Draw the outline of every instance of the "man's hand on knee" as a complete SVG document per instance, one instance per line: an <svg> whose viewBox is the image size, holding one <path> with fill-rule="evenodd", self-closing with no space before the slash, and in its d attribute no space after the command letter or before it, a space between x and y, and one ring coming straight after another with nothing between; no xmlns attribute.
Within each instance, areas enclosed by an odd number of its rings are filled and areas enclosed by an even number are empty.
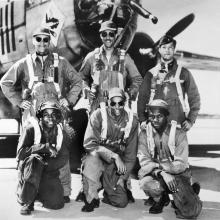
<svg viewBox="0 0 220 220"><path fill-rule="evenodd" d="M124 162L123 162L118 154L116 154L112 157L115 161L116 167L117 167L117 171L118 173L123 175L124 174L125 174L127 170L125 165Z"/></svg>
<svg viewBox="0 0 220 220"><path fill-rule="evenodd" d="M170 191L174 193L178 191L177 186L177 184L174 176L170 174L163 171L160 173L160 174L163 179L165 182Z"/></svg>

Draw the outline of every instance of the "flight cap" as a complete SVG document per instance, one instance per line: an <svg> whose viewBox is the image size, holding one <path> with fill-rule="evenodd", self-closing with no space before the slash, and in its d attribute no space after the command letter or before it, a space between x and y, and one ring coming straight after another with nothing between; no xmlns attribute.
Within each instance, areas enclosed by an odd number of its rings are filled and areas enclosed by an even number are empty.
<svg viewBox="0 0 220 220"><path fill-rule="evenodd" d="M102 31L109 30L116 31L117 29L117 27L115 23L111 21L106 21L102 23L100 28L99 32L104 32Z"/></svg>
<svg viewBox="0 0 220 220"><path fill-rule="evenodd" d="M48 109L55 109L60 111L60 108L58 103L54 101L45 101L47 102L43 102L39 107L38 111L42 112L43 110Z"/></svg>
<svg viewBox="0 0 220 220"><path fill-rule="evenodd" d="M50 29L49 29L45 27L40 27L38 28L34 31L33 36L34 37L38 35L45 35L49 37L50 37Z"/></svg>
<svg viewBox="0 0 220 220"><path fill-rule="evenodd" d="M166 101L159 99L154 99L156 100L152 100L149 104L146 105L148 109L156 109L165 110L165 112L169 114L169 107Z"/></svg>
<svg viewBox="0 0 220 220"><path fill-rule="evenodd" d="M159 47L165 44L167 44L173 42L175 48L176 44L176 40L172 37L169 35L164 35L159 41Z"/></svg>
<svg viewBox="0 0 220 220"><path fill-rule="evenodd" d="M109 99L112 99L114 97L120 97L124 99L125 100L126 99L124 91L121 89L116 87L109 90Z"/></svg>

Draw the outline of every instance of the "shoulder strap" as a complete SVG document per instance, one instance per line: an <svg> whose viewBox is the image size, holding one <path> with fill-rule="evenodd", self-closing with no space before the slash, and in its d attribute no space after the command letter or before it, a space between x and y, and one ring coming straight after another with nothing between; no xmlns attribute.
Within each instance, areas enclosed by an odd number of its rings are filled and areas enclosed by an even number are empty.
<svg viewBox="0 0 220 220"><path fill-rule="evenodd" d="M187 108L184 100L182 88L180 82L180 76L182 68L182 66L180 65L178 65L177 70L175 76L175 80L178 96L183 109L183 112L187 113Z"/></svg>
<svg viewBox="0 0 220 220"><path fill-rule="evenodd" d="M104 102L100 102L100 108L102 119L102 124L101 133L101 137L103 140L107 139L107 125L108 127L107 122L107 114L106 107Z"/></svg>
<svg viewBox="0 0 220 220"><path fill-rule="evenodd" d="M59 57L57 53L53 53L54 59L54 82L57 83L59 82L58 76L59 78L58 69L59 61Z"/></svg>
<svg viewBox="0 0 220 220"><path fill-rule="evenodd" d="M100 109L102 117L102 125L101 134L101 138L105 140L106 138L107 140L107 130L108 126L107 121L107 113L106 109L105 104L106 103L102 102L100 104ZM134 116L133 112L129 110L126 110L126 111L128 114L129 119L124 129L124 135L123 139L126 140L128 139L131 131L133 122ZM104 106L101 106L102 105Z"/></svg>
<svg viewBox="0 0 220 220"><path fill-rule="evenodd" d="M34 74L34 70L33 65L32 56L31 54L27 54L26 58L28 70L29 78L28 88L31 89L32 89L32 88L34 81L38 81L38 76L37 78Z"/></svg>
<svg viewBox="0 0 220 220"><path fill-rule="evenodd" d="M124 90L124 83L123 74L125 67L125 59L126 51L122 49L119 49L119 59L118 74L118 80L119 88L123 90Z"/></svg>
<svg viewBox="0 0 220 220"><path fill-rule="evenodd" d="M93 74L92 79L93 77L93 82L95 85L99 85L99 83L100 71L97 70L95 66L97 61L100 59L100 48L97 48L94 50L95 52L94 56L95 54L95 62L93 66Z"/></svg>
<svg viewBox="0 0 220 220"><path fill-rule="evenodd" d="M156 84L159 68L159 64L158 64L150 70L151 74L152 74L151 85L151 89L149 103L152 101L153 101L156 91Z"/></svg>
<svg viewBox="0 0 220 220"><path fill-rule="evenodd" d="M94 52L95 60L96 61L98 61L99 60L101 55L100 52L100 48L95 48Z"/></svg>
<svg viewBox="0 0 220 220"><path fill-rule="evenodd" d="M126 111L128 114L129 119L127 123L127 124L124 129L124 140L128 139L129 138L132 127L134 116L133 112L129 109L126 109Z"/></svg>
<svg viewBox="0 0 220 220"><path fill-rule="evenodd" d="M176 121L172 120L171 123L170 133L169 134L168 145L171 155L174 156L175 150L175 138L177 123Z"/></svg>
<svg viewBox="0 0 220 220"><path fill-rule="evenodd" d="M159 63L154 67L150 70L150 71L154 78L155 77L158 75L158 72L160 68L160 63Z"/></svg>
<svg viewBox="0 0 220 220"><path fill-rule="evenodd" d="M152 157L153 159L155 155L155 144L153 136L153 129L151 123L148 123L146 128L147 142L147 146L149 150Z"/></svg>
<svg viewBox="0 0 220 220"><path fill-rule="evenodd" d="M58 69L59 61L59 57L57 53L53 53L54 59L54 71L53 82L57 93L59 98L61 97L61 92L59 82L59 74Z"/></svg>
<svg viewBox="0 0 220 220"><path fill-rule="evenodd" d="M30 117L29 120L32 125L34 128L34 144L39 144L41 139L41 134L42 136L40 128L38 121L35 117Z"/></svg>
<svg viewBox="0 0 220 220"><path fill-rule="evenodd" d="M34 128L34 144L39 144L41 140L41 136L42 136L39 124L37 119L33 117L30 117L29 120L32 125ZM62 130L63 130L62 124L59 124L57 125L58 131L56 142L56 149L58 152L61 148L63 140L63 134Z"/></svg>
<svg viewBox="0 0 220 220"><path fill-rule="evenodd" d="M58 129L57 139L56 143L57 141L56 145L56 149L58 152L61 148L63 141L63 128L61 123L60 123L57 125Z"/></svg>

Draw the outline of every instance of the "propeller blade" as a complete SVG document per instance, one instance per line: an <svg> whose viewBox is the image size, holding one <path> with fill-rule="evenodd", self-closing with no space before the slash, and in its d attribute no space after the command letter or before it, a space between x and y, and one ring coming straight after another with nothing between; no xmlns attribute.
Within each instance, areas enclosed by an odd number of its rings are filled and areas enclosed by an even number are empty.
<svg viewBox="0 0 220 220"><path fill-rule="evenodd" d="M196 16L192 13L191 13L180 20L168 30L165 34L166 35L171 35L169 36L174 37L178 35L179 34L189 26L193 21L195 17ZM158 45L159 41L159 39L154 45L155 48Z"/></svg>
<svg viewBox="0 0 220 220"><path fill-rule="evenodd" d="M196 16L192 13L188 15L183 18L179 21L166 32L166 35L170 35L170 36L174 37L176 36L188 27L193 21L195 17Z"/></svg>

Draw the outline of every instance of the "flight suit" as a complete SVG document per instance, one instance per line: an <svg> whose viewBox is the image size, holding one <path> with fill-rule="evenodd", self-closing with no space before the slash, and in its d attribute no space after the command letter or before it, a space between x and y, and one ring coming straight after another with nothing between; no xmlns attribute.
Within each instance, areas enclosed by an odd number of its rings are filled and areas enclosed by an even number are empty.
<svg viewBox="0 0 220 220"><path fill-rule="evenodd" d="M57 136L51 137L52 143L58 143L58 136L62 134L62 142L60 147L59 145L58 153L56 157L49 157L48 155L49 151L46 147L46 140L44 132L40 128L41 134L40 143L35 143L35 130L34 126L30 123L28 123L23 132L19 140L18 149L18 153L17 157L18 161L18 168L19 180L17 190L18 201L29 205L35 201L36 197L42 202L45 208L56 209L61 209L64 205L64 199L63 201L64 191L62 185L59 179L59 169L63 167L68 159L69 155L67 147L68 145L68 140L67 136L63 130L60 130L61 133L57 132ZM58 129L58 126L54 128L54 129Z"/></svg>
<svg viewBox="0 0 220 220"><path fill-rule="evenodd" d="M197 217L200 213L202 208L202 203L199 198L197 194L194 192L190 182L191 174L189 169L188 158L188 143L186 134L183 130L179 129L176 130L173 142L175 144L174 146L169 144L169 140L171 133L171 127L168 125L162 135L158 133L155 129L149 126L149 122L147 129L151 129L152 133L146 130L142 130L139 135L138 147L138 151L137 155L140 163L141 169L145 171L145 175L140 179L140 187L147 195L152 197L157 198L162 196L164 192L172 194L176 208L175 212L177 217L184 218L193 218ZM177 184L178 192L171 192L168 188L165 182L159 173L161 170L174 176ZM163 167L156 169L151 167L155 167L155 163L159 164Z"/></svg>
<svg viewBox="0 0 220 220"><path fill-rule="evenodd" d="M108 94L109 89L116 87L118 87L122 89L128 93L131 99L131 100L135 100L141 83L142 82L142 78L135 65L133 61L128 54L121 55L121 49L116 49L114 50L111 57L109 61L107 59L105 53L104 47L102 46L96 49L88 54L85 58L81 68L80 73L84 82L84 87L90 89L93 85L97 86L97 95L95 100L91 104L91 109L95 110L99 105L100 101L104 101ZM95 75L98 70L99 75L97 80Z"/></svg>
<svg viewBox="0 0 220 220"><path fill-rule="evenodd" d="M175 81L175 76L178 66L177 61L175 60L168 65L168 73L164 77L163 73L157 73L156 72L154 76L154 70L159 71L158 66L160 66L160 63L155 67L148 72L144 78L141 86L140 87L137 105L138 115L141 122L147 119L146 111L145 113L146 106L149 102L151 96L151 92L152 86L154 83L155 90L155 94L153 99L161 99L167 102L169 106L169 110L170 114L168 119L169 121L174 120L179 124L180 124L187 119L193 124L197 118L200 107L200 97L198 89L194 79L192 75L186 68L182 67L179 79L180 81L183 97L183 98L188 97L189 111L186 115L181 104Z"/></svg>
<svg viewBox="0 0 220 220"><path fill-rule="evenodd" d="M55 76L54 54L50 53L45 57L42 58L43 62L36 53L31 55L31 63L28 62L29 57L28 56L16 62L1 79L1 87L4 94L9 100L13 105L17 105L19 107L22 101L28 97L24 97L24 92L29 89L31 93L30 95L33 104L32 112L34 115L36 111L41 103L47 100L57 100L63 97L67 99L72 107L77 101L81 92L82 82L81 78L78 74L65 58L59 57L57 76ZM70 171L69 160L67 160L65 166L61 171L62 175L61 181L64 182L64 186L65 196L69 196L71 192L71 180ZM32 65L33 71L33 77L31 74L31 69L28 65ZM57 78L57 86L54 82L53 77ZM25 117L27 110L24 110L23 115ZM68 181L66 178L68 175Z"/></svg>
<svg viewBox="0 0 220 220"><path fill-rule="evenodd" d="M123 129L126 125L128 121L128 115L126 111L124 111L120 118L116 121L107 108L107 139L111 142L115 142L112 145L107 141L106 144L100 142L100 138L101 134L103 118L100 109L93 112L90 118L88 126L86 130L84 141L84 146L87 154L83 162L83 190L86 197L88 204L95 198L96 200L98 197L98 191L103 185L105 193L105 197L108 198L110 204L114 206L121 207L125 207L128 203L128 199L126 190L116 184L120 176L125 182L128 178L135 164L136 160L137 148L138 126L138 122L136 117L134 117L132 123L131 128L128 139L126 140L125 147L121 148L120 144L115 143L122 138L124 134ZM121 176L117 174L116 169L116 165L111 159L111 152L119 154L121 158L124 162L126 166L127 170L126 174ZM97 153L96 150L99 146L103 146L108 149L109 149L109 153Z"/></svg>

